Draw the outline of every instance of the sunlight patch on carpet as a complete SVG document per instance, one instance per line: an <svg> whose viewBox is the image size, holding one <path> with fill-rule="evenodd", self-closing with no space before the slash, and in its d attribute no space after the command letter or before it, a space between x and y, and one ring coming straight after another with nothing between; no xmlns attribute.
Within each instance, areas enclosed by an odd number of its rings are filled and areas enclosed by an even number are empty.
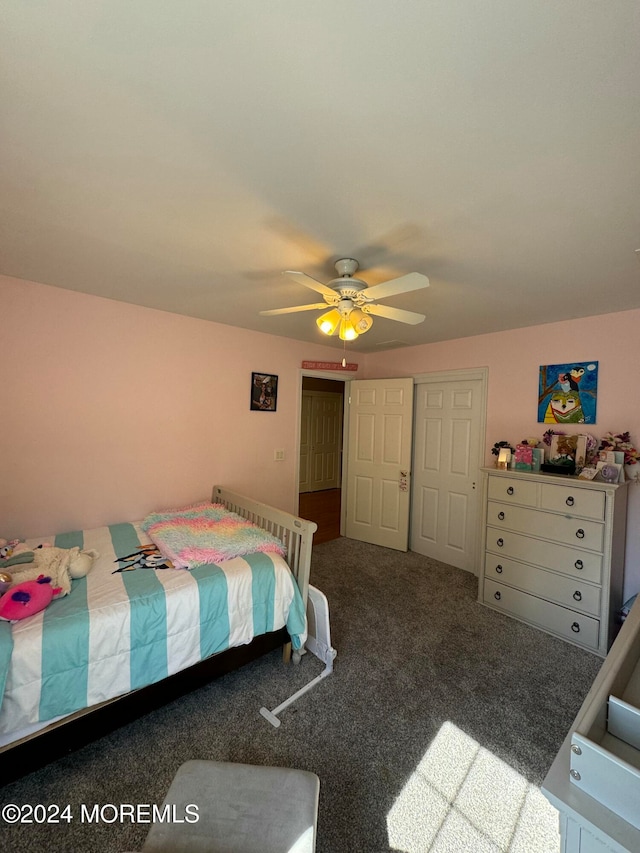
<svg viewBox="0 0 640 853"><path fill-rule="evenodd" d="M463 850L472 850L476 853L560 853L560 841L557 812L536 787L450 722L445 722L387 815L387 828L390 848L405 853L457 853Z"/></svg>

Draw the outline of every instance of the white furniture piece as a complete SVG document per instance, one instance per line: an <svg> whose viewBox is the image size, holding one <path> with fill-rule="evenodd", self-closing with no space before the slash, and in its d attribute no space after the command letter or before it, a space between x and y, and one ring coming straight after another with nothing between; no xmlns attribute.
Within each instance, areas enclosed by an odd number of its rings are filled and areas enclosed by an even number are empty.
<svg viewBox="0 0 640 853"><path fill-rule="evenodd" d="M320 784L316 773L294 769L200 760L192 760L184 763L178 770L161 808L177 818L174 822L159 821L152 826L143 847L143 853L311 853L315 850L317 817Z"/></svg>
<svg viewBox="0 0 640 853"><path fill-rule="evenodd" d="M563 853L628 853L640 852L640 605L636 602L628 616L543 783L542 792L559 811Z"/></svg>
<svg viewBox="0 0 640 853"><path fill-rule="evenodd" d="M483 559L479 579L479 601L486 605L605 657L618 629L616 617L622 606L626 520L627 484L606 484L562 475L484 468L485 479Z"/></svg>

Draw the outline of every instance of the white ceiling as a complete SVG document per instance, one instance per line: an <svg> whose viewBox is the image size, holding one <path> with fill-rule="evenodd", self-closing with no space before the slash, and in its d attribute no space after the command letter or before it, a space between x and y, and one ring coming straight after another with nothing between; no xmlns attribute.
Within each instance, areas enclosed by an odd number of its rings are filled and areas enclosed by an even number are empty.
<svg viewBox="0 0 640 853"><path fill-rule="evenodd" d="M330 261L345 255L360 259L368 284L415 270L430 276L430 289L385 299L386 304L427 314L425 323L413 327L376 317L373 328L349 348L365 352L640 307L640 140L640 4L635 0L484 0L92 0L5 0L1 18L0 273L292 338L341 345L317 331L315 311L261 318L262 309L319 302L318 295L281 275L280 270L298 268L326 282L335 275Z"/></svg>

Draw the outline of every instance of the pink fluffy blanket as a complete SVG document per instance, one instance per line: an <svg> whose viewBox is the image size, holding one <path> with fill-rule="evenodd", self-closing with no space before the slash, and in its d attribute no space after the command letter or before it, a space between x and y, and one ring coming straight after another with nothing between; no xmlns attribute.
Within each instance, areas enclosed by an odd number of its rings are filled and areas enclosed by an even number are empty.
<svg viewBox="0 0 640 853"><path fill-rule="evenodd" d="M159 513L152 513L144 519L141 526L163 555L177 567L191 569L198 565L214 563L255 552L273 552L284 556L287 550L281 541L255 524L228 510L221 504L213 504L208 502Z"/></svg>

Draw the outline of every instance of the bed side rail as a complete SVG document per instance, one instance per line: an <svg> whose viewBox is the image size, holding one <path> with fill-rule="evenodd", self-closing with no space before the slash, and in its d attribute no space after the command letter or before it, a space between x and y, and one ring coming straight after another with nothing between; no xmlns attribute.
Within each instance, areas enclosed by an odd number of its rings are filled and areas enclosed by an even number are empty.
<svg viewBox="0 0 640 853"><path fill-rule="evenodd" d="M317 528L317 523L293 515L266 504L257 501L219 486L214 486L212 492L212 503L222 503L225 507L261 527L282 541L287 549L286 560L297 582L305 605L307 601L313 539L313 535Z"/></svg>

